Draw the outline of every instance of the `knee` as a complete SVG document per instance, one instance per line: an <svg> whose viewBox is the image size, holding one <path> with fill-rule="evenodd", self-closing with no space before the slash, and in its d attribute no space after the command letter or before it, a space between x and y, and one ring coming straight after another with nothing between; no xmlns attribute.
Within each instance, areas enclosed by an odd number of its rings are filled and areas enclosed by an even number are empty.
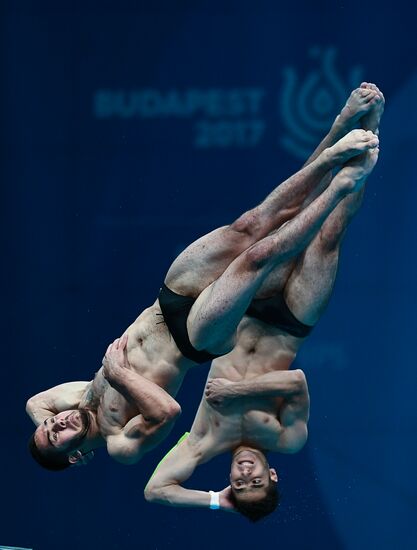
<svg viewBox="0 0 417 550"><path fill-rule="evenodd" d="M256 207L255 208L243 214L229 226L231 230L252 237L257 235L259 231L261 224L260 217Z"/></svg>
<svg viewBox="0 0 417 550"><path fill-rule="evenodd" d="M327 230L324 228L319 232L318 237L318 242L320 250L324 254L328 254L337 253L339 249L343 236L345 231L341 227L337 228L333 227L332 230Z"/></svg>
<svg viewBox="0 0 417 550"><path fill-rule="evenodd" d="M255 244L245 251L244 255L245 267L247 270L254 271L258 271L271 261L271 258L274 251L272 243L268 239L264 239L264 240Z"/></svg>

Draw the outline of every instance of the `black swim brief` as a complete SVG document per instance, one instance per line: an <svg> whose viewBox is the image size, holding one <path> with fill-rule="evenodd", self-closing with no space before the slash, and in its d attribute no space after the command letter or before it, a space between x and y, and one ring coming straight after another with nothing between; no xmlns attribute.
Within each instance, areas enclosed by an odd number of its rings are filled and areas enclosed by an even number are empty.
<svg viewBox="0 0 417 550"><path fill-rule="evenodd" d="M164 284L163 284L160 290L159 297L159 302L165 322L177 346L183 355L189 359L199 363L207 362L219 356L210 353L203 350L199 351L193 347L189 339L187 328L187 319L195 299L193 298L177 294L171 290Z"/></svg>
<svg viewBox="0 0 417 550"><path fill-rule="evenodd" d="M202 363L210 361L221 355L215 355L203 350L199 351L194 348L189 339L187 328L187 319L190 311L195 301L193 298L177 294L163 284L160 290L159 297L159 302L165 322L178 348L184 356L198 363ZM313 328L298 321L289 309L282 294L277 294L271 298L261 299L254 299L245 314L250 316L276 327L288 333L293 336L301 338L307 336Z"/></svg>
<svg viewBox="0 0 417 550"><path fill-rule="evenodd" d="M300 338L306 337L311 332L314 327L300 322L293 314L288 307L282 293L280 293L269 298L252 300L251 304L246 312L246 315L256 318L266 323L276 327L284 331L293 336Z"/></svg>

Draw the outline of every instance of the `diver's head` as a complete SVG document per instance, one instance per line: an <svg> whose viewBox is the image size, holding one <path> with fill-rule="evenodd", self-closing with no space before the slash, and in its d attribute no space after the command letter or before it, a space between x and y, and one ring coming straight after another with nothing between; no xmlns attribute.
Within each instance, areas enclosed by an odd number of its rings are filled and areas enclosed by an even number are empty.
<svg viewBox="0 0 417 550"><path fill-rule="evenodd" d="M37 428L29 441L29 449L33 458L43 467L49 470L63 470L75 464L86 464L92 457L92 452L89 450L83 453L83 448L89 441L89 431L91 423L91 412L84 409L77 409L73 410L66 410L44 420Z"/></svg>
<svg viewBox="0 0 417 550"><path fill-rule="evenodd" d="M276 471L270 467L263 452L256 449L241 446L234 451L232 461L230 477L231 489L231 499L235 508L242 514L252 521L257 521L275 510L279 502L279 494L277 489L278 479Z"/></svg>

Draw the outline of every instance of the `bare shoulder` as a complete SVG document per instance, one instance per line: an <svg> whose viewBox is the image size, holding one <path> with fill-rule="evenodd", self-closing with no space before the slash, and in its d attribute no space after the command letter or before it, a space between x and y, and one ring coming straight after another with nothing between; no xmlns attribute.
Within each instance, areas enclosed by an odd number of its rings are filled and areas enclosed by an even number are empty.
<svg viewBox="0 0 417 550"><path fill-rule="evenodd" d="M274 451L287 454L293 454L299 452L304 446L308 438L308 432L307 423L301 420L299 420L290 426L283 429L278 439L276 447Z"/></svg>
<svg viewBox="0 0 417 550"><path fill-rule="evenodd" d="M106 438L107 449L108 453L113 459L122 464L129 465L137 463L141 458L143 454L143 449L140 443L141 441L126 437L122 432L115 435L111 435Z"/></svg>
<svg viewBox="0 0 417 550"><path fill-rule="evenodd" d="M90 385L92 381L75 381L61 384L54 386L47 390L42 391L28 399L28 403L41 403L55 407L58 411L77 406L83 395Z"/></svg>

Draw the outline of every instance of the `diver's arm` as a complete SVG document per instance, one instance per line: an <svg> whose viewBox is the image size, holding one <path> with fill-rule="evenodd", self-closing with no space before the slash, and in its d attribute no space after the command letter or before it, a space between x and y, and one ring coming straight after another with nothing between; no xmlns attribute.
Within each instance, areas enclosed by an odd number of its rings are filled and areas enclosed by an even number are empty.
<svg viewBox="0 0 417 550"><path fill-rule="evenodd" d="M198 464L197 452L194 452L193 446L188 443L188 438L175 446L160 462L145 488L144 494L147 501L162 504L174 506L185 506L208 507L210 503L210 495L208 492L186 489L180 485L191 476Z"/></svg>
<svg viewBox="0 0 417 550"><path fill-rule="evenodd" d="M139 410L144 421L153 426L159 426L174 421L182 411L179 404L161 387L132 370L128 362L126 349L128 336L126 334L121 338L114 341L108 348L105 356L103 360L103 374L112 387L122 395Z"/></svg>
<svg viewBox="0 0 417 550"><path fill-rule="evenodd" d="M177 507L188 507L209 508L210 504L210 492L186 489L178 485L173 484L160 487L155 487L151 486L145 490L145 497L148 502L150 502Z"/></svg>
<svg viewBox="0 0 417 550"><path fill-rule="evenodd" d="M141 412L143 418L149 423L153 425L159 425L176 419L181 412L180 406L175 399L170 396L166 391L159 386L135 372L122 367L110 378L106 377L112 387L122 395Z"/></svg>
<svg viewBox="0 0 417 550"><path fill-rule="evenodd" d="M293 453L300 451L307 441L308 433L308 428L307 428L309 417L310 402L307 384L305 381L302 391L292 395L283 400L278 412L278 416L281 427L280 435L277 440L276 452Z"/></svg>
<svg viewBox="0 0 417 550"><path fill-rule="evenodd" d="M26 406L26 411L29 416L36 426L40 425L45 419L65 410L77 409L91 382L83 381L77 381L75 382L70 382L58 385L37 394L28 399Z"/></svg>
<svg viewBox="0 0 417 550"><path fill-rule="evenodd" d="M302 370L297 369L288 371L275 371L260 375L253 378L234 382L221 378L215 378L208 380L205 391L206 400L214 407L220 407L225 405L235 399L252 396L275 397L293 398L299 395L308 393L306 378Z"/></svg>
<svg viewBox="0 0 417 550"><path fill-rule="evenodd" d="M145 499L149 502L178 507L210 508L211 496L210 492L184 488L182 485L192 474L199 463L199 451L186 439L174 447L162 460L155 471L144 490ZM219 499L220 509L231 509L232 507L228 500L229 488L227 488L219 493Z"/></svg>
<svg viewBox="0 0 417 550"><path fill-rule="evenodd" d="M110 435L106 439L108 453L112 458L121 463L129 465L137 463L144 455L162 442L170 433L175 423L175 415L169 418L165 417L158 423L149 421L140 414L131 419L118 433Z"/></svg>

